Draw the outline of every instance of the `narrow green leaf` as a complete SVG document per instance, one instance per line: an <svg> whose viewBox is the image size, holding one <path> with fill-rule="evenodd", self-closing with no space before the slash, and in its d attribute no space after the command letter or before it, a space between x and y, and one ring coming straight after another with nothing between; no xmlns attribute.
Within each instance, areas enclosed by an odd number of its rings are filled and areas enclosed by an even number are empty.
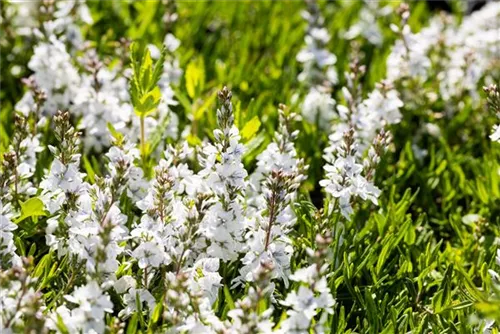
<svg viewBox="0 0 500 334"><path fill-rule="evenodd" d="M241 135L243 139L248 140L252 138L258 131L261 125L261 123L258 117L254 116L250 121L246 123L246 124L241 131Z"/></svg>
<svg viewBox="0 0 500 334"><path fill-rule="evenodd" d="M134 334L137 332L138 318L138 313L134 313L131 318L128 324L127 329L127 334Z"/></svg>
<svg viewBox="0 0 500 334"><path fill-rule="evenodd" d="M59 331L64 334L70 334L69 331L64 323L64 322L61 316L57 313L56 312L57 316L57 321L56 326Z"/></svg>
<svg viewBox="0 0 500 334"><path fill-rule="evenodd" d="M159 59L155 62L154 69L151 76L151 82L155 85L158 83L163 73L163 70L167 51L166 46L163 46L160 55ZM150 90L154 87L151 86L147 88Z"/></svg>
<svg viewBox="0 0 500 334"><path fill-rule="evenodd" d="M227 304L229 309L231 310L235 308L235 305L232 297L228 287L225 284L223 292L224 291L225 300Z"/></svg>
<svg viewBox="0 0 500 334"><path fill-rule="evenodd" d="M95 172L90 162L86 156L84 155L82 160L83 160L84 167L87 175L88 179L91 183L95 183Z"/></svg>
<svg viewBox="0 0 500 334"><path fill-rule="evenodd" d="M205 72L203 60L201 57L192 60L188 65L186 71L185 77L186 85L186 89L190 98L193 99L199 95L203 88L205 80Z"/></svg>

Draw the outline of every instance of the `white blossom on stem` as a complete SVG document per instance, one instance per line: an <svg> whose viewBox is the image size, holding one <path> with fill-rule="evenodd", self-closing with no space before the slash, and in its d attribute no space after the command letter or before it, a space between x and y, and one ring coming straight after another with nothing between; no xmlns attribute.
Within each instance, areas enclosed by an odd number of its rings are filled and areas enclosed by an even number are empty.
<svg viewBox="0 0 500 334"><path fill-rule="evenodd" d="M332 242L331 237L318 235L315 242L318 246L317 250L308 249L309 256L313 259L314 263L308 267L299 269L290 277L294 281L300 283L298 290L294 290L289 293L281 304L288 307L287 317L282 323L277 333L308 333L313 329L315 333L325 333L325 329L324 325L329 314L333 314L333 308L336 303L329 288L326 277L329 266L327 259L328 251L328 247ZM313 320L320 314L319 320Z"/></svg>
<svg viewBox="0 0 500 334"><path fill-rule="evenodd" d="M222 105L217 113L219 129L214 130L215 145L206 145L204 149L204 169L199 173L216 197L216 203L211 207L202 224L204 235L209 241L207 253L210 257L220 258L224 261L230 261L235 260L242 249L245 216L242 197L247 183L247 173L241 160L245 148L239 142L239 132L234 123L234 118L231 101L232 93L225 87L218 95Z"/></svg>
<svg viewBox="0 0 500 334"><path fill-rule="evenodd" d="M76 288L72 294L63 296L69 303L58 307L51 315L52 321L49 325L49 328L58 332L62 332L58 327L60 320L64 324L67 332L75 333L76 332L104 334L106 328L105 319L105 313L113 313L113 305L108 294L102 292L103 291L97 282L92 281L87 284Z"/></svg>

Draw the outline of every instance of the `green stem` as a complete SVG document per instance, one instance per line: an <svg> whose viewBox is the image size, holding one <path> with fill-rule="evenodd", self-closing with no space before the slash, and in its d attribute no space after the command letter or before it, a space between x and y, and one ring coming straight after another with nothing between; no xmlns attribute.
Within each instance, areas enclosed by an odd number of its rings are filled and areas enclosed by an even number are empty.
<svg viewBox="0 0 500 334"><path fill-rule="evenodd" d="M265 247L265 251L267 251L270 242L270 238L272 226L276 218L276 199L274 191L271 196L271 201L269 217L269 223L268 227L266 231Z"/></svg>
<svg viewBox="0 0 500 334"><path fill-rule="evenodd" d="M338 245L340 238L337 236L340 236L341 231L337 229L340 222L340 218L341 214L339 210L340 205L339 204L339 199L336 199L335 207L334 208L333 213L336 214L333 226L333 236L335 244L334 246L333 259L333 264L332 262L334 272L336 269L336 265L338 254L338 249L339 251Z"/></svg>
<svg viewBox="0 0 500 334"><path fill-rule="evenodd" d="M145 135L144 120L144 116L141 116L140 119L140 135L141 155L144 163L145 157Z"/></svg>
<svg viewBox="0 0 500 334"><path fill-rule="evenodd" d="M146 288L147 290L148 286L148 276L147 265L144 269L144 288Z"/></svg>

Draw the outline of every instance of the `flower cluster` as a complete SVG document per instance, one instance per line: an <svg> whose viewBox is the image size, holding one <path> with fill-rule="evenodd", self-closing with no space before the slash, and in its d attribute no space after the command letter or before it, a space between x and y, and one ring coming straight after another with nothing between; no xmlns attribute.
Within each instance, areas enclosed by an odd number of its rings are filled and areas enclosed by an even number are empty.
<svg viewBox="0 0 500 334"><path fill-rule="evenodd" d="M44 311L42 294L36 290L36 279L31 277L29 274L33 267L33 258L27 258L21 263L10 268L10 269L0 272L0 324L2 331L7 330L7 332L38 331L43 333L46 320L42 312Z"/></svg>
<svg viewBox="0 0 500 334"><path fill-rule="evenodd" d="M16 252L16 248L13 241L14 236L12 232L17 229L17 225L11 221L9 211L9 207L5 205L0 200L0 256L2 268L7 268L8 266L17 265L20 263L20 259Z"/></svg>
<svg viewBox="0 0 500 334"><path fill-rule="evenodd" d="M209 243L207 250L208 255L220 258L224 261L230 261L235 260L242 248L245 214L243 206L244 192L247 186L247 173L241 160L244 152L244 146L239 143L240 138L238 129L234 125L233 107L231 101L232 93L225 87L218 95L221 103L221 108L217 110L217 118L220 129L214 130L215 145L207 145L204 150L204 168L200 173L210 190L216 197L216 201L207 214L202 227Z"/></svg>
<svg viewBox="0 0 500 334"><path fill-rule="evenodd" d="M24 5L11 1L1 13L11 26L8 33L25 38L27 42L9 57L28 50L23 71L30 72L23 81L25 90L11 106L2 107L0 134L0 330L6 333L332 333L353 325L357 332L383 330L367 322L362 307L392 308L384 317L415 323L430 315L447 319L445 312L438 312L445 299L461 301L455 281L440 273L455 248L428 267L416 294L400 299L404 292L375 301L371 291L393 291L400 279L426 261L411 262L413 256L396 256L396 247L413 253L414 248L429 258L442 250L424 250L429 233L414 233L423 227L412 215L419 214L421 201L409 215L404 209L410 206L409 195L388 197L384 189L389 184L393 189L408 185L378 180L388 173L402 172L397 162L384 171L381 162L394 158L385 154L391 149L402 166L414 157L405 149L414 139L412 117L435 107L450 116L467 102L472 106L478 101L477 86L483 84L492 113L500 117L500 93L489 72L497 64L499 26L490 22L500 17L500 5L493 3L459 23L443 14L418 31L411 30L408 5L401 5L391 28L399 36L389 51L387 71L374 81L369 64L362 65L366 50L351 43L354 56L347 70L339 79L335 68L337 57L329 49L331 36L368 41L367 48L386 45L383 35L392 33L377 18L383 16L388 22L392 5L381 8L380 2L367 2L348 31L331 32L315 0L307 0L305 44L293 63L291 92L284 92L298 108L298 113L279 103L278 110L256 116L244 106L250 84L241 83L234 96L243 103L233 103L233 92L227 86L216 92L217 81L204 80L212 74L198 63L189 63L185 77L181 65L199 50L191 45L182 48L186 56L179 59L174 56L181 44L171 29L178 16L172 0L150 3L165 10L162 20L163 48L134 41L128 53L129 40L113 42L119 56L111 56L87 39L93 24L90 9L83 0L31 2ZM449 188L447 160L436 170L427 170ZM125 15L139 11L147 16L150 7L131 3ZM468 295L466 302L441 307L441 311L455 307L452 313L471 307ZM495 270L488 270L494 290L500 289L500 275ZM148 36L159 26L143 27L133 33ZM489 139L500 143L500 126L495 125ZM413 304L411 314L402 313L394 305ZM491 174L491 196L496 192L496 171ZM426 124L427 132L440 133L439 125ZM374 213L371 206L391 202ZM368 284L363 294L355 284ZM227 67L215 69L221 77ZM344 304L344 292L353 300ZM217 20L209 29L219 29ZM494 253L500 266L500 251ZM269 120L278 120L274 129Z"/></svg>
<svg viewBox="0 0 500 334"><path fill-rule="evenodd" d="M492 84L486 87L483 87L483 89L487 95L487 98L490 110L498 116L496 117L500 117L500 91L497 85ZM500 142L500 126L496 124L493 128L493 132L490 136L491 141Z"/></svg>
<svg viewBox="0 0 500 334"><path fill-rule="evenodd" d="M299 159L293 142L299 133L291 129L292 121L298 116L288 112L286 106L281 105L279 111L280 125L274 139L257 158L257 168L250 176L251 189L248 203L251 207L247 210L253 219L249 219L245 236L246 246L242 249L246 254L242 261L244 265L240 270L241 275L239 279L248 281L252 280L258 267L263 263L272 264L271 278L280 277L287 285L290 268L290 260L292 253L291 241L288 235L292 229L296 220L290 203L296 199L297 188L304 179L304 174L307 169L302 159Z"/></svg>
<svg viewBox="0 0 500 334"><path fill-rule="evenodd" d="M494 53L498 53L499 37L499 26L491 23L497 21L500 14L500 5L492 1L481 10L467 17L458 25L453 18L444 15L433 19L430 25L417 33L413 33L407 22L410 15L409 6L400 6L400 13L402 21L401 26L392 25L393 30L400 34L400 39L396 43L387 61L388 67L388 79L393 82L403 79L422 83L436 75L440 95L446 101L451 101L465 94L472 94L474 99L478 99L476 87L479 81L489 69L496 65Z"/></svg>
<svg viewBox="0 0 500 334"><path fill-rule="evenodd" d="M327 275L329 264L328 257L329 253L328 248L332 241L331 237L327 234L323 235L319 234L316 237L317 250L309 249L307 251L313 262L310 266L298 269L291 277L292 280L300 284L298 290L290 292L282 303L284 306L288 307L287 315L287 319L281 324L280 333L303 333L308 332L312 327L315 333L325 333L325 323L329 314L333 314L333 309L335 302L327 282ZM321 313L320 320L314 321L314 317Z"/></svg>
<svg viewBox="0 0 500 334"><path fill-rule="evenodd" d="M104 294L97 282L91 281L86 285L75 288L72 294L63 296L71 306L69 309L65 304L60 306L52 313L48 322L48 327L59 332L65 332L102 333L105 329L105 314L113 312L113 305L108 294Z"/></svg>
<svg viewBox="0 0 500 334"><path fill-rule="evenodd" d="M219 94L221 105L217 113L219 128L214 131L214 144L205 143L199 153L203 158L202 169L195 173L189 162L195 152L187 145L169 146L157 164L150 180L138 165L142 159L135 145L110 124L108 128L111 147L105 155L107 162L104 176L89 175L80 171L82 142L80 132L75 129L69 112L58 112L53 118L54 134L58 144L47 147L54 156L53 163L35 190L40 200L41 210L38 215L46 215L46 243L59 260L71 263L72 273L61 295L48 306L47 328L58 332L75 331L103 333L106 329L106 313L117 312L123 322L144 309L151 318L158 305L166 305L162 317L164 325L182 332L219 332L223 329L236 332L256 326L272 330L271 310L246 321L234 310L231 314L232 321L221 321L211 307L218 298L222 280L220 263L241 262L240 274L234 281L239 284L261 284L253 280L264 272L269 282L277 279L288 284L293 246L289 235L296 221L292 207L308 167L299 157L293 143L298 133L291 128L298 117L281 104L279 111L280 125L274 139L257 158L257 167L250 177L242 162L244 147L239 140L239 132L235 125L230 91L225 87ZM16 227L11 218L26 219L17 208L2 204L2 260L17 266L21 265L13 240ZM244 309L252 302L252 294L274 301L274 283L266 284L265 294L254 290L238 304ZM2 187L6 198L12 198L17 192L13 173L4 173ZM122 213L123 204L132 201L140 214L137 220ZM16 154L6 154L5 169L16 163ZM109 297L116 294L124 307L118 307ZM268 326L256 320L267 317ZM30 194L17 194L20 200ZM25 152L14 147L12 152Z"/></svg>
<svg viewBox="0 0 500 334"><path fill-rule="evenodd" d="M337 83L338 79L337 71L334 66L337 59L326 47L331 37L324 25L324 21L317 3L312 0L307 2L307 10L302 13L303 18L307 21L308 26L305 38L305 46L297 55L297 61L303 64L303 69L297 79L304 84L310 89L304 100L302 106L302 114L307 121L324 129L328 129L329 124L335 116L334 109L335 101L331 96L331 90L333 85Z"/></svg>
<svg viewBox="0 0 500 334"><path fill-rule="evenodd" d="M252 276L253 285L250 287L247 295L235 303L235 309L231 310L228 314L232 321L228 329L228 333L273 333L274 322L270 318L273 311L272 307L259 311L260 304L270 297L273 287L270 283L271 273L274 269L272 262L263 260L256 269L252 272Z"/></svg>
<svg viewBox="0 0 500 334"><path fill-rule="evenodd" d="M431 62L427 54L429 50L438 39L434 34L434 25L417 34L413 34L408 23L410 16L409 8L407 4L402 4L398 9L401 19L401 26L393 25L390 27L401 36L396 42L387 60L388 68L387 78L391 81L399 80L402 78L411 78L415 80L420 80L425 81L428 76L428 70L431 66Z"/></svg>
<svg viewBox="0 0 500 334"><path fill-rule="evenodd" d="M375 139L368 151L368 155L364 158L360 158L358 151L358 143L355 138L353 129L345 133L341 144L324 156L328 163L324 167L326 172L325 179L319 182L323 189L336 200L330 205L329 210L339 210L345 218L349 219L353 212L352 203L357 197L363 200L368 200L377 206L378 202L377 199L380 194L380 189L375 186L373 182L374 171L384 151L388 146L390 139L389 134L382 131Z"/></svg>
<svg viewBox="0 0 500 334"><path fill-rule="evenodd" d="M33 54L27 66L33 73L31 79L39 90L44 93L46 97L43 103L39 103L33 91L29 90L17 104L15 108L26 116L32 113L38 113L42 119L55 114L57 110L70 110L73 116L79 118L78 127L82 132L85 148L100 151L111 145L108 134L107 123L111 124L119 131L128 135L132 139L136 138L140 124L134 116L128 92L128 72L123 63L105 66L111 61L108 59L100 60L96 49L89 47L81 48L88 43L83 40L78 23L91 24L92 20L84 2L76 1L66 1L64 7L59 1L55 8L49 5L44 14L42 27L35 27L29 32L37 42L33 49ZM150 132L168 123L167 131L162 134L163 138L178 136L178 116L169 109L178 103L173 96L172 85L177 85L182 72L173 54L181 43L169 32L165 37L165 42L169 55L166 59L160 87L164 98L154 114L147 118L145 123L146 131ZM125 53L127 43L123 43L121 52ZM67 13L79 13L75 17ZM25 10L26 6L20 6L20 10Z"/></svg>
<svg viewBox="0 0 500 334"><path fill-rule="evenodd" d="M403 105L392 85L385 81L377 85L377 88L368 95L367 99L361 101L360 86L360 78L366 69L355 61L351 65L351 73L347 75L348 81L348 86L342 89L347 106L338 105L339 120L333 127L333 132L329 137L329 145L325 150L324 158L328 162L324 167L327 177L319 183L335 201L330 203L329 210L338 210L348 219L353 212L352 203L355 198L372 201L376 206L380 191L373 183L374 172L379 161L390 143L390 133L383 130L389 125L398 123L401 119L400 109Z"/></svg>
<svg viewBox="0 0 500 334"><path fill-rule="evenodd" d="M363 6L360 11L358 21L351 25L344 35L345 39L351 40L361 36L366 39L370 43L377 46L381 45L383 41L383 38L381 30L378 24L377 17L386 16L393 10L388 6L380 8L380 1L371 1L365 0Z"/></svg>

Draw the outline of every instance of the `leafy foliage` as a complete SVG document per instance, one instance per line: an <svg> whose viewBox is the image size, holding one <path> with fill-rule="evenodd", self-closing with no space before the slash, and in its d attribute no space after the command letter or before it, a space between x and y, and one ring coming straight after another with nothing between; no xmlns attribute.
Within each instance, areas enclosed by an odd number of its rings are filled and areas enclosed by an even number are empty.
<svg viewBox="0 0 500 334"><path fill-rule="evenodd" d="M160 89L157 85L160 78L163 72L163 68L166 54L166 48L162 49L159 58L154 65L149 51L145 43L135 42L131 44L130 50L131 64L133 74L130 83L130 95L135 113L141 117L143 117L153 112L159 105L161 97L161 93Z"/></svg>

